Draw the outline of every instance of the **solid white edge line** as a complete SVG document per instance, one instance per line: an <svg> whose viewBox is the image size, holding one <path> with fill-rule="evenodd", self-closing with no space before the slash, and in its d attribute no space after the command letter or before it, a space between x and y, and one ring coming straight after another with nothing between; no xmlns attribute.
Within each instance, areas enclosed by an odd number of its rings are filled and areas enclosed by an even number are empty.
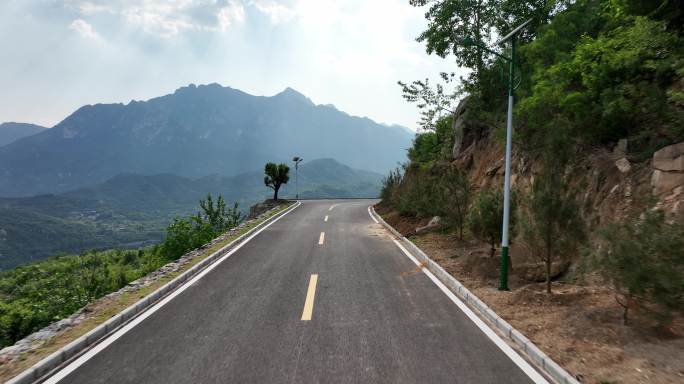
<svg viewBox="0 0 684 384"><path fill-rule="evenodd" d="M453 303L457 305L460 310L508 357L536 384L551 384L545 378L524 359L478 316L450 290L430 271L426 268L396 239L392 239L395 245L416 265L420 267L423 272ZM370 205L367 210L371 218L377 223L380 222L372 215Z"/></svg>
<svg viewBox="0 0 684 384"><path fill-rule="evenodd" d="M434 284L438 286L446 296L450 298L469 319L475 323L486 336L491 340L536 384L549 384L549 382L515 351L478 316L450 290L430 271L421 265L419 261L400 243L395 239L392 240L402 252L418 266L420 266L422 271L432 280Z"/></svg>
<svg viewBox="0 0 684 384"><path fill-rule="evenodd" d="M43 384L54 384L59 382L89 360L157 311L169 302L211 271L255 237L276 222L294 210L293 208L259 230L246 239L230 251L187 282L180 286L174 291L161 301L150 308L110 336L103 340L93 348L88 351L43 382Z"/></svg>

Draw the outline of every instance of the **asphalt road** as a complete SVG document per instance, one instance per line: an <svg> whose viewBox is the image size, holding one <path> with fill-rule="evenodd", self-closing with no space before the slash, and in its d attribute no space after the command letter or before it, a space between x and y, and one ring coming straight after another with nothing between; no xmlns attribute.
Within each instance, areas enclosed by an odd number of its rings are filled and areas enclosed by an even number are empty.
<svg viewBox="0 0 684 384"><path fill-rule="evenodd" d="M269 227L195 283L81 364L73 364L47 382L74 383L371 383L532 383L532 379L488 337L397 247L388 233L371 219L366 209L373 200L324 201L307 201Z"/></svg>

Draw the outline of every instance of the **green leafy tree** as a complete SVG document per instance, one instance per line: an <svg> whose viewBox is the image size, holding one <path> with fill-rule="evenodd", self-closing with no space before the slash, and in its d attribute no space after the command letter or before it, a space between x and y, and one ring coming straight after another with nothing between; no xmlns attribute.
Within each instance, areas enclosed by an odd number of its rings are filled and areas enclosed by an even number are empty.
<svg viewBox="0 0 684 384"><path fill-rule="evenodd" d="M410 4L417 7L428 6L425 16L428 21L428 28L420 34L417 40L426 43L427 52L436 54L442 57L452 54L456 57L456 61L459 66L476 69L476 76L484 66L487 53L478 47L465 46L457 39L466 37L470 37L482 42L488 43L492 32L496 24L497 12L499 0L409 0Z"/></svg>
<svg viewBox="0 0 684 384"><path fill-rule="evenodd" d="M265 165L265 173L264 182L266 186L274 190L274 200L278 200L278 192L282 185L289 181L289 166L283 163L277 164L270 162Z"/></svg>
<svg viewBox="0 0 684 384"><path fill-rule="evenodd" d="M611 283L616 293L615 300L623 307L622 320L625 325L628 321L628 311L636 305L649 305L659 321L666 323L670 321L673 313L680 312L684 309L684 225L677 223L668 223L662 211L648 211L640 218L623 223L612 224L600 232L590 260L595 269Z"/></svg>
<svg viewBox="0 0 684 384"><path fill-rule="evenodd" d="M441 210L449 223L455 226L458 231L460 240L463 240L467 217L472 193L469 179L467 174L455 168L449 167L441 178L440 182L441 188L441 198L439 202L441 205Z"/></svg>
<svg viewBox="0 0 684 384"><path fill-rule="evenodd" d="M490 256L494 256L497 244L501 241L503 222L503 194L501 189L482 191L477 195L467 216L467 223L470 230L477 239L487 242L490 246ZM511 212L509 225L509 229L512 239L515 227L515 217L514 213L516 209L516 199L514 194L511 194Z"/></svg>
<svg viewBox="0 0 684 384"><path fill-rule="evenodd" d="M563 156L565 143L555 139L556 145L547 148L543 163L544 167L541 173L535 176L531 191L526 200L523 219L521 223L521 239L545 265L546 292L552 294L551 283L551 271L554 260L568 258L576 252L584 237L584 224L579 214L579 208L565 180L565 165L567 156Z"/></svg>

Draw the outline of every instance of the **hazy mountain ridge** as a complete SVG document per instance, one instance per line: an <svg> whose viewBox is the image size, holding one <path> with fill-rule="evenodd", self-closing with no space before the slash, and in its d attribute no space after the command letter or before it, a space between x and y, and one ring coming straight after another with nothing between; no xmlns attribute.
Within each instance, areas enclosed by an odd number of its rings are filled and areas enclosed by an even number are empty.
<svg viewBox="0 0 684 384"><path fill-rule="evenodd" d="M263 184L263 171L254 171L230 177L211 175L193 179L170 174L148 175L120 174L102 183L59 194L49 194L23 198L0 198L0 271L28 261L41 259L62 252L78 252L93 248L110 248L138 242L155 241L162 239L166 225L176 216L184 216L198 211L198 201L209 193L223 195L228 204L238 201L241 209L246 210L254 203L272 197L272 191ZM332 159L322 159L301 163L299 171L299 185L300 197L377 197L382 175L367 171L355 170ZM280 196L285 198L295 196L295 173L292 169L290 183L283 186Z"/></svg>
<svg viewBox="0 0 684 384"><path fill-rule="evenodd" d="M25 137L32 136L45 130L48 128L37 125L26 123L7 122L0 124L0 147L9 144Z"/></svg>
<svg viewBox="0 0 684 384"><path fill-rule="evenodd" d="M410 144L412 136L406 129L378 124L367 118L353 117L330 106L316 105L305 96L290 88L271 97L253 96L232 88L212 84L199 87L192 85L178 89L175 93L143 101L133 101L127 104L96 104L82 107L52 129L0 148L0 196L26 196L41 193L57 193L104 181L120 173L153 174L170 173L193 178L214 174L229 176L262 168L266 161L289 161L294 154L309 158L333 158L354 168L365 169L383 173L405 157L405 150Z"/></svg>

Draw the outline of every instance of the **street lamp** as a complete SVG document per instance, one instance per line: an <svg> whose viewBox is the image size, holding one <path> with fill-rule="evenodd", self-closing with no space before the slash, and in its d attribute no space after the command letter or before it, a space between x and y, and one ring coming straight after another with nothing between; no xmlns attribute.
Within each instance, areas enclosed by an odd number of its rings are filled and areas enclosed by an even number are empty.
<svg viewBox="0 0 684 384"><path fill-rule="evenodd" d="M295 163L295 169L296 189L296 199L298 199L298 167L299 163L303 161L302 157L296 156L291 160Z"/></svg>
<svg viewBox="0 0 684 384"><path fill-rule="evenodd" d="M516 46L516 38L519 32L532 21L532 17L512 30L508 35L497 41L494 45L499 45L510 40L510 57L501 54L490 49L479 42L467 37L461 39L457 39L463 46L476 46L499 57L509 64L508 89L508 100L507 123L505 163L504 188L504 198L503 221L501 250L499 284L498 289L504 291L509 290L508 286L509 232L510 202L510 181L511 159L512 133L512 114L514 98L514 91L517 86L514 78Z"/></svg>

